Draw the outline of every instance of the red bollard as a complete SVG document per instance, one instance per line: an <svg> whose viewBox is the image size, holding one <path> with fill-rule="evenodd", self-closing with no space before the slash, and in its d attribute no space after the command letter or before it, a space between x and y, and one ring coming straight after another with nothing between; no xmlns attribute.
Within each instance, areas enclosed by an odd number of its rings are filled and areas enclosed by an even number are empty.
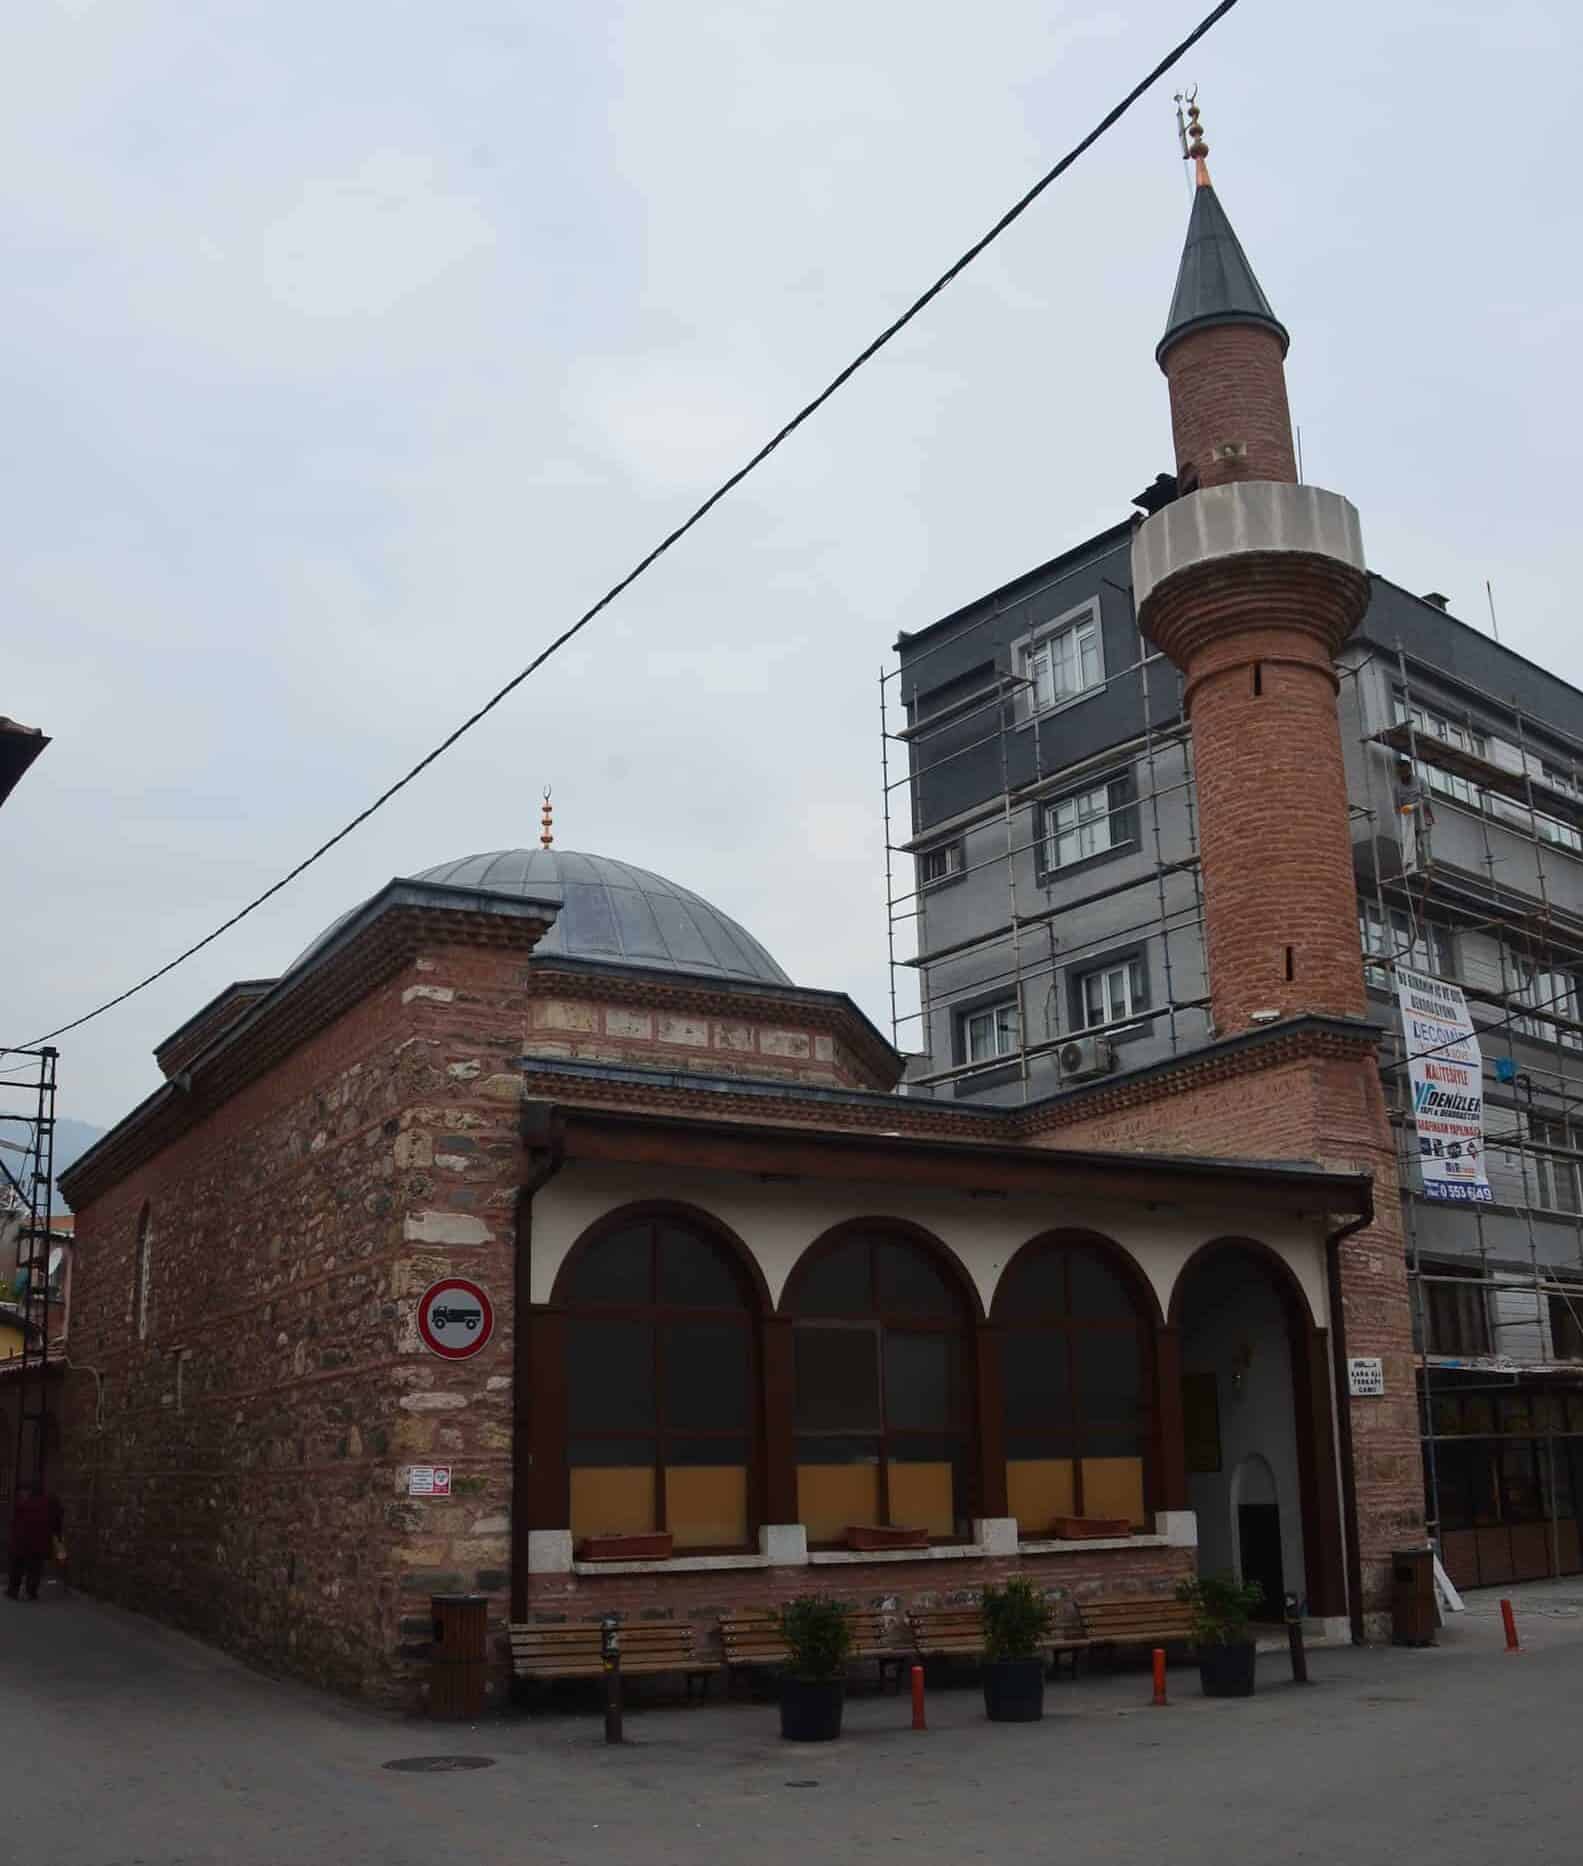
<svg viewBox="0 0 1583 1866"><path fill-rule="evenodd" d="M1165 1707L1168 1703L1166 1687L1166 1651L1162 1648L1154 1648L1153 1653L1153 1707Z"/></svg>
<svg viewBox="0 0 1583 1866"><path fill-rule="evenodd" d="M927 1727L925 1716L925 1681L924 1670L921 1665L914 1665L911 1669L912 1727L914 1731L925 1731Z"/></svg>
<svg viewBox="0 0 1583 1866"><path fill-rule="evenodd" d="M1520 1649L1513 1608L1510 1599L1504 1597L1500 1603L1501 1611L1504 1624L1507 1651L1512 1652Z"/></svg>

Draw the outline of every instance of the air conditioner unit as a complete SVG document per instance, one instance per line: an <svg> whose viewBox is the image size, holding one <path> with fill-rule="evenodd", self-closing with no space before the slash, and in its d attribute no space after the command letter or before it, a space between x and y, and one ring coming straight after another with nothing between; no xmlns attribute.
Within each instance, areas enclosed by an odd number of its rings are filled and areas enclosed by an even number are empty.
<svg viewBox="0 0 1583 1866"><path fill-rule="evenodd" d="M1062 1082L1075 1082L1100 1076L1113 1072L1117 1063L1113 1045L1103 1037L1082 1037L1072 1039L1062 1044L1058 1052L1058 1066Z"/></svg>

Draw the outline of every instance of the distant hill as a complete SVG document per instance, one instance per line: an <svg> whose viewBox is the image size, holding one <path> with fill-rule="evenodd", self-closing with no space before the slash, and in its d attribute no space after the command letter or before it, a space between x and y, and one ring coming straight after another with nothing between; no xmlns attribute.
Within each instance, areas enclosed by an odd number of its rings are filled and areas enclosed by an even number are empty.
<svg viewBox="0 0 1583 1866"><path fill-rule="evenodd" d="M57 1197L59 1176L109 1130L105 1128L69 1117L57 1117L55 1129L54 1163L57 1182Z"/></svg>

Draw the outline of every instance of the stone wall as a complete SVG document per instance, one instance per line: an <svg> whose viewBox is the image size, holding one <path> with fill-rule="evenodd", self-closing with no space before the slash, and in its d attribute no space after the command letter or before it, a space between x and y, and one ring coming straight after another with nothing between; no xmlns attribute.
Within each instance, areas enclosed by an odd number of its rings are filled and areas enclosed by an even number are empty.
<svg viewBox="0 0 1583 1866"><path fill-rule="evenodd" d="M512 1374L512 1273L519 1081L511 1068L523 1027L522 956L458 947L424 955L79 1213L71 1344L73 1361L98 1368L104 1379L104 1427L94 1430L94 1381L86 1372L70 1377L64 1492L77 1579L91 1590L171 1622L255 1661L336 1688L411 1703L434 1590L483 1590L505 1607L508 1589ZM475 1360L449 1364L424 1351L415 1331L415 1299L433 1279L455 1271L484 1283L495 1303L496 1338ZM434 1459L455 1467L450 1500L408 1499L405 1467ZM146 1204L150 1233L149 1316L140 1336L133 1287L138 1225Z"/></svg>

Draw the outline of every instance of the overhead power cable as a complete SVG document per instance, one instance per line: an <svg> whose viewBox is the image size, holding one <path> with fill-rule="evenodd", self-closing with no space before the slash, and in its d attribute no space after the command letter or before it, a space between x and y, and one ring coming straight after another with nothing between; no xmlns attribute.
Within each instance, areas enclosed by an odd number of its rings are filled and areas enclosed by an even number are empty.
<svg viewBox="0 0 1583 1866"><path fill-rule="evenodd" d="M199 940L136 983L83 1014L33 1040L39 1045L78 1029L151 986L225 934L312 867L432 765L626 591L809 420L1011 226L1159 80L1214 28L1239 0L1222 0L1178 43L1070 150L1048 170L974 243L756 451L616 583L412 767L285 874Z"/></svg>

